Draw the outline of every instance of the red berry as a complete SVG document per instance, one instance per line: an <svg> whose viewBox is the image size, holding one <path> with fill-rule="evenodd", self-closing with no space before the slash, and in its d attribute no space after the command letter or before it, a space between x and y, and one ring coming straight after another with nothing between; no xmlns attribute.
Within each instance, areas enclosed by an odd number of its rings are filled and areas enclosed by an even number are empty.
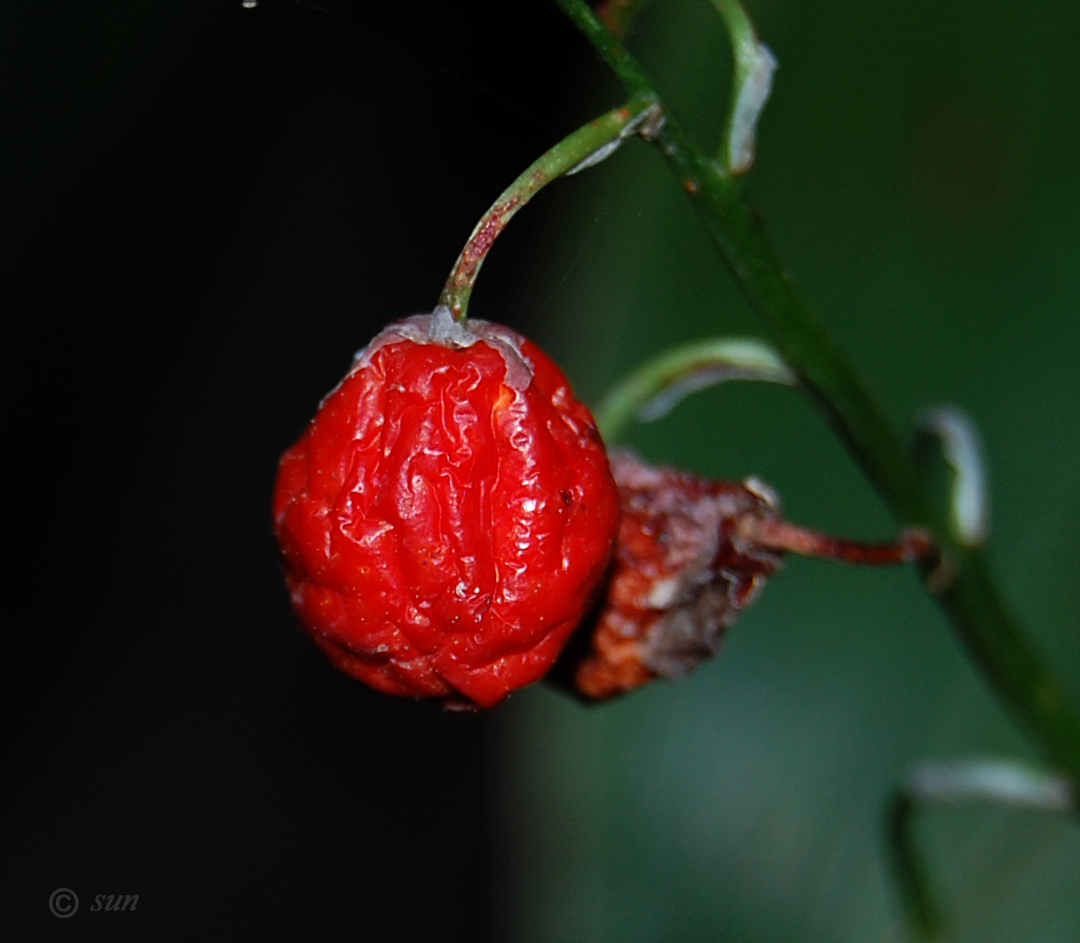
<svg viewBox="0 0 1080 943"><path fill-rule="evenodd" d="M618 498L602 442L587 408L574 398L564 375L539 348L509 328L476 320L460 325L442 308L389 326L358 354L351 371L326 398L305 433L281 458L272 511L294 606L304 626L336 667L377 689L395 695L440 698L450 707L492 707L511 691L544 677L589 605L611 557L619 517Z"/></svg>

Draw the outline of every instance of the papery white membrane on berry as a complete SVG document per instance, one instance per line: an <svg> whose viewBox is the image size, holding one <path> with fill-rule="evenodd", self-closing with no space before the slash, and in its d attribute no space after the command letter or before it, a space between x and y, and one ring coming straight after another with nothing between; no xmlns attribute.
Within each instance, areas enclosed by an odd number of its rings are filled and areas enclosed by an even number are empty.
<svg viewBox="0 0 1080 943"><path fill-rule="evenodd" d="M509 327L478 319L469 319L463 323L454 319L448 306L440 305L430 314L418 314L389 325L364 348L356 353L350 374L369 365L375 353L387 345L408 341L418 344L435 344L450 348L463 349L482 341L496 350L502 357L506 365L505 384L515 390L526 390L531 383L534 373L533 364L523 353L522 348L525 338Z"/></svg>

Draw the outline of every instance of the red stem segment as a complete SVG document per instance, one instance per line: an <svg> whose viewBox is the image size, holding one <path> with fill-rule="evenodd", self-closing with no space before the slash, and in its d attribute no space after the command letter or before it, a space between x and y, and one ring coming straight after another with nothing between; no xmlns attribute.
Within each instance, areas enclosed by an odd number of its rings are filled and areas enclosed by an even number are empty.
<svg viewBox="0 0 1080 943"><path fill-rule="evenodd" d="M868 543L838 538L779 519L747 518L740 522L738 530L741 537L758 546L778 551L795 553L805 556L825 558L853 564L884 565L912 562L925 559L934 552L934 544L928 533L920 529L907 529L896 543Z"/></svg>

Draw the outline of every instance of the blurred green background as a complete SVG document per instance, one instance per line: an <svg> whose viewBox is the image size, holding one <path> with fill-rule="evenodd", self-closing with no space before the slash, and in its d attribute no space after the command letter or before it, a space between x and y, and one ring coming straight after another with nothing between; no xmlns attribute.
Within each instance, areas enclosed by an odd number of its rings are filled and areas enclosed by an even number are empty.
<svg viewBox="0 0 1080 943"><path fill-rule="evenodd" d="M904 432L923 405L951 401L970 411L984 435L993 495L991 558L1004 591L1040 649L1080 701L1080 584L1075 575L1080 532L1080 374L1075 367L1080 341L1080 10L1066 3L788 3L764 0L749 5L761 37L780 59L773 94L762 121L749 189L793 277ZM585 710L541 686L517 698L496 718L501 924L509 939L528 941L880 941L903 939L883 852L883 812L889 789L915 759L989 753L1029 756L1031 751L976 676L945 621L908 572L877 572L794 558L732 632L722 656L679 685L656 684L617 703ZM552 347L590 399L662 346L715 334L761 332L659 155L637 143L544 197L537 263L520 298L527 329ZM839 534L886 540L896 527L808 403L787 389L734 383L695 396L655 425L635 429L629 441L649 458L717 477L761 476L781 492L789 518ZM1080 833L1074 820L983 807L935 808L917 822L959 941L1073 941L1080 935ZM672 105L711 149L727 102L728 51L719 19L705 3L675 0L651 4L629 37ZM595 111L616 98L597 64Z"/></svg>

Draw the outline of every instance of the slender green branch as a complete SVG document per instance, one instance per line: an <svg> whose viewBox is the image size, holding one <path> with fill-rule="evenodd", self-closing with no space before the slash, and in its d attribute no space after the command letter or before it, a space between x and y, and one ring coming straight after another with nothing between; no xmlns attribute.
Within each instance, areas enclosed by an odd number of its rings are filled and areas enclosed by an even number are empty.
<svg viewBox="0 0 1080 943"><path fill-rule="evenodd" d="M1080 782L1080 720L1055 677L1042 665L1000 600L983 558L975 548L961 546L951 535L943 510L933 503L917 474L910 457L860 378L828 336L817 317L790 282L757 213L743 196L740 182L703 155L688 138L676 117L665 107L665 122L653 142L690 198L708 234L767 327L784 358L853 455L901 525L926 526L937 540L941 558L934 569L936 597L992 688L1041 747L1047 758ZM632 95L656 94L653 82L629 51L607 30L583 0L556 0Z"/></svg>
<svg viewBox="0 0 1080 943"><path fill-rule="evenodd" d="M740 56L740 50L744 49L747 44L756 42L756 32L750 19L738 0L709 0L723 18L737 58Z"/></svg>
<svg viewBox="0 0 1080 943"><path fill-rule="evenodd" d="M916 840L913 817L918 801L908 792L898 788L891 798L886 819L887 843L890 867L906 922L916 939L922 941L942 940L946 935L946 926L943 909L938 899L929 876L929 870Z"/></svg>
<svg viewBox="0 0 1080 943"><path fill-rule="evenodd" d="M610 444L618 440L627 424L635 415L645 421L660 418L690 392L733 379L759 380L792 385L797 380L773 348L756 339L728 337L699 340L667 351L645 363L613 388L594 411L597 424L606 442Z"/></svg>
<svg viewBox="0 0 1080 943"><path fill-rule="evenodd" d="M660 115L654 94L636 95L626 104L610 111L577 130L539 157L502 193L477 224L458 258L442 292L439 303L448 307L457 321L464 320L473 286L483 263L494 242L514 215L540 190L554 179L598 162L608 156L627 135L639 130L647 134Z"/></svg>
<svg viewBox="0 0 1080 943"><path fill-rule="evenodd" d="M605 0L596 7L596 13L608 29L617 37L624 38L632 22L645 6L649 5L654 0Z"/></svg>
<svg viewBox="0 0 1080 943"><path fill-rule="evenodd" d="M612 34L583 0L554 0L597 51L627 92L632 95L657 95L655 86L648 75L619 39Z"/></svg>
<svg viewBox="0 0 1080 943"><path fill-rule="evenodd" d="M888 843L891 864L905 914L915 936L921 940L937 940L946 937L946 922L929 877L929 870L919 850L915 828L915 814L925 803L940 802L954 805L961 802L981 802L1060 813L1074 809L1077 795L1071 782L1047 771L1016 760L992 758L973 758L949 762L926 761L915 766L897 787L890 803L888 819Z"/></svg>
<svg viewBox="0 0 1080 943"><path fill-rule="evenodd" d="M727 171L736 174L747 172L753 161L757 121L771 91L772 77L777 64L772 54L759 40L750 18L738 0L709 0L723 19L732 45L733 75L731 104L720 159Z"/></svg>

